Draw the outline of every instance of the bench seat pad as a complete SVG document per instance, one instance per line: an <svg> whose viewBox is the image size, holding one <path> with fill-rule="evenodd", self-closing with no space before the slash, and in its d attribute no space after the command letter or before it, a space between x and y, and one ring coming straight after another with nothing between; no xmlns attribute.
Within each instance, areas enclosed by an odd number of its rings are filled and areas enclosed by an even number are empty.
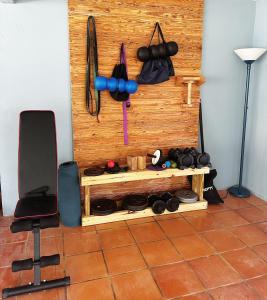
<svg viewBox="0 0 267 300"><path fill-rule="evenodd" d="M54 195L48 195L46 196L35 196L27 197L20 199L17 203L17 204L14 215L16 219L33 219L45 217L57 214L58 210L57 205L57 197Z"/></svg>

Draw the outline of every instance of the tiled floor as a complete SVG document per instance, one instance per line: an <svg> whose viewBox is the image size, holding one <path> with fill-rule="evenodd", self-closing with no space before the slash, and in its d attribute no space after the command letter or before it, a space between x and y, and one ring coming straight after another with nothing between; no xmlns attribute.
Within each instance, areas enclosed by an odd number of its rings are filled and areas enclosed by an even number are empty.
<svg viewBox="0 0 267 300"><path fill-rule="evenodd" d="M209 206L208 210L182 213L166 216L160 216L87 227L46 229L42 233L42 255L50 255L58 252L62 254L61 265L54 267L50 267L43 269L42 279L51 279L70 274L72 283L70 287L13 298L13 300L39 300L43 299L56 300L116 300L201 299L243 300L267 299L267 203L253 196L248 199L236 199L229 196L225 200L225 204ZM31 233L11 234L9 230L10 218L0 218L0 289L26 283L32 280L32 271L26 271L18 273L12 273L10 267L12 260L27 258L32 254L32 238Z"/></svg>

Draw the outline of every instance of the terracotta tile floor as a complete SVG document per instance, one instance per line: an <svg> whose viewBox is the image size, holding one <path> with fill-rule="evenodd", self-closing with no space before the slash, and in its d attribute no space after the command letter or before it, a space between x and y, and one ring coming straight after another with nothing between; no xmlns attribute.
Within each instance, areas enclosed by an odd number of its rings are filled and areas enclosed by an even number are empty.
<svg viewBox="0 0 267 300"><path fill-rule="evenodd" d="M147 300L170 299L197 300L220 299L224 300L267 299L267 202L253 196L248 199L238 199L228 196L223 205L210 205L207 210L145 218L87 227L67 228L63 226L42 231L41 244L42 255L61 253L61 264L43 269L42 279L53 279L67 275L71 276L71 287L64 288L11 298L11 300L119 300ZM12 260L27 258L32 254L32 233L11 234L9 228L12 218L0 218L0 289L26 283L32 280L33 271L12 273L10 268Z"/></svg>

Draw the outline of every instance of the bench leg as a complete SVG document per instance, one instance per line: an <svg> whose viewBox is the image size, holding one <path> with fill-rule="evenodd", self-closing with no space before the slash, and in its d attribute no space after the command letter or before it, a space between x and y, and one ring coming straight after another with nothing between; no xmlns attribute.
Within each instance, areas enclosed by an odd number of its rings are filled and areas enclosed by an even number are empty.
<svg viewBox="0 0 267 300"><path fill-rule="evenodd" d="M34 242L34 259L33 263L34 273L34 279L33 283L27 285L11 288L9 288L3 289L2 294L2 298L5 299L9 297L12 297L24 294L40 291L54 288L66 286L70 284L70 277L66 277L54 280L46 281L41 281L41 277L40 242L40 228L39 224L33 226Z"/></svg>
<svg viewBox="0 0 267 300"><path fill-rule="evenodd" d="M33 264L34 272L34 284L35 286L40 285L41 281L41 272L40 263L37 262L40 262L40 227L35 227L33 228L34 242L34 266ZM36 262L38 263L35 263Z"/></svg>
<svg viewBox="0 0 267 300"><path fill-rule="evenodd" d="M86 217L90 216L90 186L85 186L85 216L88 216Z"/></svg>

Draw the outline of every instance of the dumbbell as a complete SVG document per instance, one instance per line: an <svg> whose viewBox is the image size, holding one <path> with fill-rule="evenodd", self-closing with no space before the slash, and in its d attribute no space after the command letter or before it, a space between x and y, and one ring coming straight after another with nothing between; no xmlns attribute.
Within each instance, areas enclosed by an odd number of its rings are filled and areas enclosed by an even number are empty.
<svg viewBox="0 0 267 300"><path fill-rule="evenodd" d="M158 195L153 194L149 196L148 197L148 204L152 209L152 211L156 214L162 214L165 210L166 208L169 212L173 212L178 210L179 206L179 202L178 198L177 198L170 193L169 192L165 192L164 194Z"/></svg>
<svg viewBox="0 0 267 300"><path fill-rule="evenodd" d="M138 87L136 81L132 80L125 81L124 79L117 79L113 77L109 78L107 78L103 76L97 76L95 79L94 84L96 89L100 91L107 90L111 91L109 92L114 92L117 90L120 92L126 92L130 94L134 94L137 91Z"/></svg>
<svg viewBox="0 0 267 300"><path fill-rule="evenodd" d="M153 213L157 214L161 214L165 211L166 207L166 203L163 201L159 195L158 195L153 194L148 196L148 204L152 209Z"/></svg>
<svg viewBox="0 0 267 300"><path fill-rule="evenodd" d="M193 156L194 160L195 167L200 168L204 167L206 166L211 167L210 159L210 155L207 153L206 152L200 153L196 148L192 147L190 148L185 148L184 151L185 154L189 153L190 154Z"/></svg>
<svg viewBox="0 0 267 300"><path fill-rule="evenodd" d="M166 203L166 207L169 212L173 212L178 210L179 206L179 199L171 194L170 192L164 192L160 197L160 199Z"/></svg>
<svg viewBox="0 0 267 300"><path fill-rule="evenodd" d="M177 167L182 170L187 168L194 167L194 157L189 153L183 153L185 152L181 149L177 148L175 149L173 148L169 150L168 155L169 159L172 160L177 163Z"/></svg>

